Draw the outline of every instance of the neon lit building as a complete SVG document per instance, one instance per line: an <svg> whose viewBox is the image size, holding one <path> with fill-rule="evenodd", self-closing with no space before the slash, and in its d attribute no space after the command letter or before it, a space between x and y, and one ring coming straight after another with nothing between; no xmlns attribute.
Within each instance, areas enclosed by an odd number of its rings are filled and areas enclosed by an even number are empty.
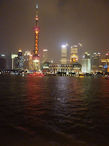
<svg viewBox="0 0 109 146"><path fill-rule="evenodd" d="M70 63L74 63L78 62L78 46L76 45L72 46L71 47L71 52L70 59Z"/></svg>

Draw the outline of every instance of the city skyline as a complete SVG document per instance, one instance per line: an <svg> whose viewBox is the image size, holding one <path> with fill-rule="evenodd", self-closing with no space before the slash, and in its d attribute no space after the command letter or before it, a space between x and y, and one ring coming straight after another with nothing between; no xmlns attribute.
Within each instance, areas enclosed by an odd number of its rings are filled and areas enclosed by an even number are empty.
<svg viewBox="0 0 109 146"><path fill-rule="evenodd" d="M107 6L108 2L104 0L105 1L99 1L95 0L94 2L90 2L89 0L82 2L79 0L77 2L73 0L64 1L58 0L52 1L48 0L44 1L40 0L38 1L39 5L40 25L41 29L40 36L40 50L47 49L49 50L49 56L54 59L59 59L61 50L61 45L67 41L70 45L76 44L80 42L83 44L83 53L87 50L90 52L96 50L101 52L103 49L108 48L108 35L109 29L107 27L109 23L108 18L109 11ZM17 0L10 0L10 2L5 1L1 0L0 3L0 21L2 22L0 25L0 52L2 53L17 52L17 48L22 48L23 51L30 49L32 50L34 46L34 36L33 32L35 13L35 8L37 1L35 0L30 1L28 0L23 0L21 3Z"/></svg>
<svg viewBox="0 0 109 146"><path fill-rule="evenodd" d="M108 20L109 12L109 0L0 0L0 138L0 146L53 146L94 146L109 146L109 77L109 18Z"/></svg>

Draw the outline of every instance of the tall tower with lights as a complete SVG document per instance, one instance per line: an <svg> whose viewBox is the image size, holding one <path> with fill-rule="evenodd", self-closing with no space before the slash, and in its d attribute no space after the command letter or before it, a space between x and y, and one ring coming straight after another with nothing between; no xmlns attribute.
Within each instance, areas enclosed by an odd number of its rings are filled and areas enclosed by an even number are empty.
<svg viewBox="0 0 109 146"><path fill-rule="evenodd" d="M35 36L34 40L35 40L33 52L33 70L35 71L39 71L40 69L40 63L39 50L39 35L40 31L39 22L39 17L38 4L36 4L36 13L35 20L34 33L34 38Z"/></svg>

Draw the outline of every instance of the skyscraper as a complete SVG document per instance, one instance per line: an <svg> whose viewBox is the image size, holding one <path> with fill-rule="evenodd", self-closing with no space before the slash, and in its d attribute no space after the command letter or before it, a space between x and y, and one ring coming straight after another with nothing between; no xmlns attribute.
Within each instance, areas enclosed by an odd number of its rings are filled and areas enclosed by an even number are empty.
<svg viewBox="0 0 109 146"><path fill-rule="evenodd" d="M24 64L24 58L22 54L22 50L20 48L18 51L18 55L15 59L15 69L23 70Z"/></svg>
<svg viewBox="0 0 109 146"><path fill-rule="evenodd" d="M91 62L92 70L93 72L97 72L101 71L101 53L95 53L97 52L93 53L92 57L91 58Z"/></svg>
<svg viewBox="0 0 109 146"><path fill-rule="evenodd" d="M67 64L67 44L63 45L61 47L61 64Z"/></svg>
<svg viewBox="0 0 109 146"><path fill-rule="evenodd" d="M16 68L16 58L19 56L16 54L11 54L11 58L12 62L11 68L12 70Z"/></svg>
<svg viewBox="0 0 109 146"><path fill-rule="evenodd" d="M78 46L77 45L73 45L72 47L71 45L71 52L70 59L70 63L73 63L78 62Z"/></svg>
<svg viewBox="0 0 109 146"><path fill-rule="evenodd" d="M48 61L48 50L47 49L43 49L42 59L42 63L44 63Z"/></svg>
<svg viewBox="0 0 109 146"><path fill-rule="evenodd" d="M24 69L28 70L32 70L32 56L31 51L27 50L26 52L25 50L24 57L24 61L25 59L24 64Z"/></svg>
<svg viewBox="0 0 109 146"><path fill-rule="evenodd" d="M86 51L84 57L83 55L82 64L82 72L85 73L90 73L91 71L91 64L90 53L89 55Z"/></svg>

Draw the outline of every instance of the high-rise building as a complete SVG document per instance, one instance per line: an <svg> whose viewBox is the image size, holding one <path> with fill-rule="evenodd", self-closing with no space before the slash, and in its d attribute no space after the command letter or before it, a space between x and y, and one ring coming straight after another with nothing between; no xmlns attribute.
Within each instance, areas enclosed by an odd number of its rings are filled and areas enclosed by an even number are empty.
<svg viewBox="0 0 109 146"><path fill-rule="evenodd" d="M38 71L40 70L40 64L39 51L39 35L40 31L39 22L39 16L38 12L39 14L38 9L38 4L36 4L36 11L35 24L34 31L35 43L33 53L33 70Z"/></svg>
<svg viewBox="0 0 109 146"><path fill-rule="evenodd" d="M6 55L4 54L0 54L0 70L2 70L6 69L6 63L7 63L6 59Z"/></svg>
<svg viewBox="0 0 109 146"><path fill-rule="evenodd" d="M101 71L101 53L97 52L99 53L96 52L92 54L94 55L91 56L91 64L92 70L93 72L97 72Z"/></svg>
<svg viewBox="0 0 109 146"><path fill-rule="evenodd" d="M91 71L91 64L90 53L89 55L86 51L84 57L83 55L82 64L82 72L85 73L90 73Z"/></svg>
<svg viewBox="0 0 109 146"><path fill-rule="evenodd" d="M22 54L22 50L20 48L18 51L18 55L13 55L12 58L12 69L16 69L23 70L24 68L24 58Z"/></svg>
<svg viewBox="0 0 109 146"><path fill-rule="evenodd" d="M12 62L11 68L12 70L16 68L16 64L15 61L18 56L17 54L11 54L11 58Z"/></svg>
<svg viewBox="0 0 109 146"><path fill-rule="evenodd" d="M102 66L103 64L104 72L109 72L109 52L108 52L104 55L103 56L101 60Z"/></svg>
<svg viewBox="0 0 109 146"><path fill-rule="evenodd" d="M26 52L25 50L24 57L24 69L27 70L32 70L32 55L31 51L27 50Z"/></svg>
<svg viewBox="0 0 109 146"><path fill-rule="evenodd" d="M78 58L79 60L78 55L78 46L76 45L74 45L72 46L71 47L70 59L70 63L73 63L78 62Z"/></svg>
<svg viewBox="0 0 109 146"><path fill-rule="evenodd" d="M47 49L43 49L42 59L42 63L48 62L48 50Z"/></svg>
<svg viewBox="0 0 109 146"><path fill-rule="evenodd" d="M67 64L67 46L69 45L66 44L64 45L62 45L61 48L61 64Z"/></svg>

